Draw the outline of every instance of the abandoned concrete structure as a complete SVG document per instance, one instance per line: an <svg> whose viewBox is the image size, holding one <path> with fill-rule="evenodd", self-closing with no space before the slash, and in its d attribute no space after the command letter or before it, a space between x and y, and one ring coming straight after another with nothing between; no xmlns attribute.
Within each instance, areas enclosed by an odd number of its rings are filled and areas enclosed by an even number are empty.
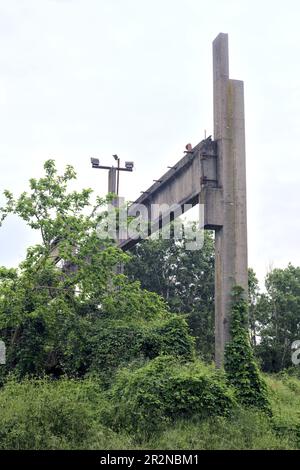
<svg viewBox="0 0 300 470"><path fill-rule="evenodd" d="M218 367L223 365L225 344L229 339L229 318L231 302L231 290L234 285L243 286L246 296L248 286L247 245L246 177L245 152L244 92L242 81L233 80L229 78L228 34L220 33L214 41L213 48L214 137L203 140L193 148L165 174L139 197L135 203L144 205L151 213L151 207L155 204L172 206L177 203L181 206L200 203L204 205L204 228L215 230L215 360ZM135 239L120 240L121 249L127 250L139 241ZM159 221L150 227L150 232L158 229ZM165 219L162 213L161 220Z"/></svg>
<svg viewBox="0 0 300 470"><path fill-rule="evenodd" d="M201 204L204 208L203 229L215 230L215 360L218 367L223 365L225 345L229 340L229 319L231 304L231 293L233 285L241 285L247 296L248 284L247 245L246 175L245 147L244 95L243 81L229 79L228 35L220 33L213 42L213 58L214 134L213 139L207 138L193 148L188 148L185 156L173 166L135 201L134 205L138 204L144 206L154 221L147 231L149 235L169 220L169 213L165 218L162 212L156 221L150 214L154 205L170 207L178 204L184 211L185 205ZM126 251L139 242L138 238L127 238L119 235L119 246ZM115 192L116 184L116 169L109 171L109 192ZM58 248L54 243L52 254L55 263L60 260ZM180 214L174 212L174 217Z"/></svg>

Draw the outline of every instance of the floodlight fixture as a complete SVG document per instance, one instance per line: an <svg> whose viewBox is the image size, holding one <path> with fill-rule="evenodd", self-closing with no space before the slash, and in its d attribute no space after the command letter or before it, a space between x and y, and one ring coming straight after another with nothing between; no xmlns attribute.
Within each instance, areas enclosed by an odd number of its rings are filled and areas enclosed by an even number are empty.
<svg viewBox="0 0 300 470"><path fill-rule="evenodd" d="M125 164L125 168L130 171L132 171L134 166L134 162L130 161L126 161Z"/></svg>
<svg viewBox="0 0 300 470"><path fill-rule="evenodd" d="M92 168L97 169L109 170L109 192L113 192L117 195L119 195L119 187L120 171L133 172L134 162L130 161L126 161L124 167L120 167L120 157L116 154L112 154L113 158L117 161L117 166L112 166L100 165L99 159L95 158L90 159L92 166ZM110 188L114 188L113 191L110 190Z"/></svg>
<svg viewBox="0 0 300 470"><path fill-rule="evenodd" d="M95 167L99 167L100 163L99 159L95 158L91 158L92 167L95 168Z"/></svg>

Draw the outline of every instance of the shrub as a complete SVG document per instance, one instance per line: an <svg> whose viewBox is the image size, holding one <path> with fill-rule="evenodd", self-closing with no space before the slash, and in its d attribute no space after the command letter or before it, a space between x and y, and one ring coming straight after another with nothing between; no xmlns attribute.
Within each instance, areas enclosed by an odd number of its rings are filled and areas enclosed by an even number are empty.
<svg viewBox="0 0 300 470"><path fill-rule="evenodd" d="M115 383L107 395L110 402L110 407L104 411L104 418L107 424L118 430L124 429L142 436L147 436L179 418L188 418L194 416L202 417L216 415L227 415L235 404L233 393L226 384L223 373L205 365L199 361L183 364L173 357L164 356L154 359L142 367L135 369L124 369L119 371Z"/></svg>
<svg viewBox="0 0 300 470"><path fill-rule="evenodd" d="M18 384L14 379L10 379L0 390L0 449L76 449L93 448L100 446L107 449L111 445L116 447L125 448L131 445L126 438L117 437L114 433L100 424L98 409L101 403L102 397L99 383L94 380L77 381L68 379L63 379L55 381L51 381L44 379L27 379Z"/></svg>
<svg viewBox="0 0 300 470"><path fill-rule="evenodd" d="M117 368L126 365L130 362L140 359L151 359L163 354L166 354L190 360L193 358L194 350L194 339L189 335L188 326L185 320L180 316L168 314L166 318L146 322L136 321L103 319L98 322L91 341L92 345L92 354L90 370L96 372L106 381L110 382Z"/></svg>
<svg viewBox="0 0 300 470"><path fill-rule="evenodd" d="M186 321L182 316L177 315L173 315L149 329L147 334L144 339L142 346L142 350L146 357L151 358L161 355L170 355L183 358L186 360L192 360L194 356L194 348L195 340L189 333L188 325Z"/></svg>

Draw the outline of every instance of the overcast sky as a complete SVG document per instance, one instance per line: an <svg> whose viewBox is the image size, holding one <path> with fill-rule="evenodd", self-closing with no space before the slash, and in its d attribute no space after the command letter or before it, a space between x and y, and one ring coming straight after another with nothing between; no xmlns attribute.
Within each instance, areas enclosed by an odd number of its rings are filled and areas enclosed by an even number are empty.
<svg viewBox="0 0 300 470"><path fill-rule="evenodd" d="M90 169L90 156L99 157L104 164L112 164L112 153L117 153L122 159L135 161L135 172L121 175L121 194L132 201L171 165L181 158L186 143L197 144L204 136L204 128L212 135L212 62L211 43L220 31L229 34L231 78L245 80L248 204L249 263L262 279L270 267L285 267L289 261L300 266L300 175L299 133L300 117L300 2L296 0L150 0L0 0L0 192L7 188L17 193L27 189L28 178L41 176L43 162L49 158L56 158L59 168L71 162L78 172L78 187L90 187L103 196L107 187L107 173ZM24 256L26 247L36 241L36 236L16 219L10 219L0 230L0 265L16 265Z"/></svg>

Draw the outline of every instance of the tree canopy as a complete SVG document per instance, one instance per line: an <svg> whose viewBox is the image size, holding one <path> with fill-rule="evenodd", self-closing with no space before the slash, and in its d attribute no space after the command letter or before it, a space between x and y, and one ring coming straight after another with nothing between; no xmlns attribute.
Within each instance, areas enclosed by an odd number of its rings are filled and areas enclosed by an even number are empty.
<svg viewBox="0 0 300 470"><path fill-rule="evenodd" d="M106 203L110 200L97 197L95 203L91 203L92 191L86 188L79 192L69 190L69 183L76 178L75 170L69 165L62 175L58 174L54 161L50 160L44 164L45 174L41 179L30 179L30 190L17 197L5 190L6 204L0 211L2 224L8 215L16 214L32 228L41 232L41 243L29 248L25 259L17 269L0 268L0 334L7 346L7 364L0 369L2 374L13 369L21 374L39 374L45 372L57 375L65 373L79 375L95 369L111 373L123 361L149 355L155 356L162 350L176 349L173 341L159 335L163 329L173 328L173 332L181 337L182 347L176 350L176 354L192 355L193 345L184 318L177 320L170 313L162 298L141 288L138 281L130 282L126 276L118 273L116 266L127 261L129 257L109 239L99 239L97 229L105 220ZM135 338L132 347L127 348L131 338Z"/></svg>

